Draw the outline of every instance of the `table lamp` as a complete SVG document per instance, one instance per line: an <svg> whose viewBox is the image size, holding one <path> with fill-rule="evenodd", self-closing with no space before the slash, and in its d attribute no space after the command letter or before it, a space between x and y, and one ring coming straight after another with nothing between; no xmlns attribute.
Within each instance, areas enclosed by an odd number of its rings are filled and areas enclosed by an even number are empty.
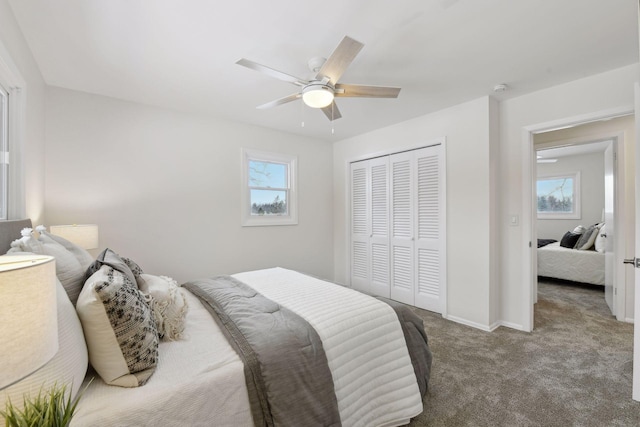
<svg viewBox="0 0 640 427"><path fill-rule="evenodd" d="M44 366L58 352L58 325L57 318L55 261L54 257L37 255L19 256L0 256L0 302L2 306L0 312L0 390L17 382Z"/></svg>

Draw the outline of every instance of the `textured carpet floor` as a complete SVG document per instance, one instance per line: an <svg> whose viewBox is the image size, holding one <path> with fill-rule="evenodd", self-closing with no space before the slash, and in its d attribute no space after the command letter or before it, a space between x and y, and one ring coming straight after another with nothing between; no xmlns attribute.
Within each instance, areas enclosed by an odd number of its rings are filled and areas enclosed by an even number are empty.
<svg viewBox="0 0 640 427"><path fill-rule="evenodd" d="M445 320L439 315L418 309L414 311L423 318L434 356L429 390L425 398L425 411L411 422L410 427L426 426L640 426L640 403L631 399L632 379L633 324L615 321L605 302L602 288L553 283L539 283L539 300L535 308L535 328L531 334L502 327L491 333L485 332Z"/></svg>

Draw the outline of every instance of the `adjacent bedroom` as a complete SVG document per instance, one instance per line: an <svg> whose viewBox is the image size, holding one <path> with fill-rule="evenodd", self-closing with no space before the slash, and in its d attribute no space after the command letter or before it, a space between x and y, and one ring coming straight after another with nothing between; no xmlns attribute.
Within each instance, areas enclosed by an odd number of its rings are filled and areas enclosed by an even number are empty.
<svg viewBox="0 0 640 427"><path fill-rule="evenodd" d="M629 188L625 189L624 134L620 129L631 130L634 125L633 117L625 116L606 121L584 124L570 128L538 134L535 138L537 179L536 184L537 223L537 268L538 284L553 284L558 291L581 287L607 304L609 314L622 321L629 321L633 316L633 306L626 303L626 299L633 299L634 289L621 266L625 258L624 231L630 227L629 218L632 213L635 198Z"/></svg>

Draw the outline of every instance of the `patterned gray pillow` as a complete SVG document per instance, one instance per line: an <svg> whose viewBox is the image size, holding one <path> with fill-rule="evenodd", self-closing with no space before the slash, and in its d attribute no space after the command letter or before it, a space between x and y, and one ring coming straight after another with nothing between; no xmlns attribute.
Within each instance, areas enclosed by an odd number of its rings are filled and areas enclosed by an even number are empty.
<svg viewBox="0 0 640 427"><path fill-rule="evenodd" d="M124 274L135 286L136 280L135 276L129 267L121 257L111 249L107 248L97 256L95 261L86 269L86 277L89 277L99 270L102 266L107 265Z"/></svg>
<svg viewBox="0 0 640 427"><path fill-rule="evenodd" d="M144 272L141 268L136 262L129 258L125 257L121 257L122 260L130 269L137 281L141 274L145 273Z"/></svg>
<svg viewBox="0 0 640 427"><path fill-rule="evenodd" d="M142 294L126 275L108 265L104 265L87 280L78 300L77 310L82 323L89 352L89 359L91 364L106 383L126 387L142 386L152 376L157 364L159 339L157 326L146 297Z"/></svg>

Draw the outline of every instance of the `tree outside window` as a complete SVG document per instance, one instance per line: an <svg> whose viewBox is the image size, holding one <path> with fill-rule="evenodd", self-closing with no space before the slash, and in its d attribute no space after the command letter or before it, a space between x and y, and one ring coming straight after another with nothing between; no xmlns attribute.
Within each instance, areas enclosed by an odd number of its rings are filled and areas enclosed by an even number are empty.
<svg viewBox="0 0 640 427"><path fill-rule="evenodd" d="M537 182L537 211L539 219L580 219L580 201L579 172L553 176L538 177Z"/></svg>
<svg viewBox="0 0 640 427"><path fill-rule="evenodd" d="M243 149L243 226L288 225L297 224L296 175L297 157L283 154Z"/></svg>

